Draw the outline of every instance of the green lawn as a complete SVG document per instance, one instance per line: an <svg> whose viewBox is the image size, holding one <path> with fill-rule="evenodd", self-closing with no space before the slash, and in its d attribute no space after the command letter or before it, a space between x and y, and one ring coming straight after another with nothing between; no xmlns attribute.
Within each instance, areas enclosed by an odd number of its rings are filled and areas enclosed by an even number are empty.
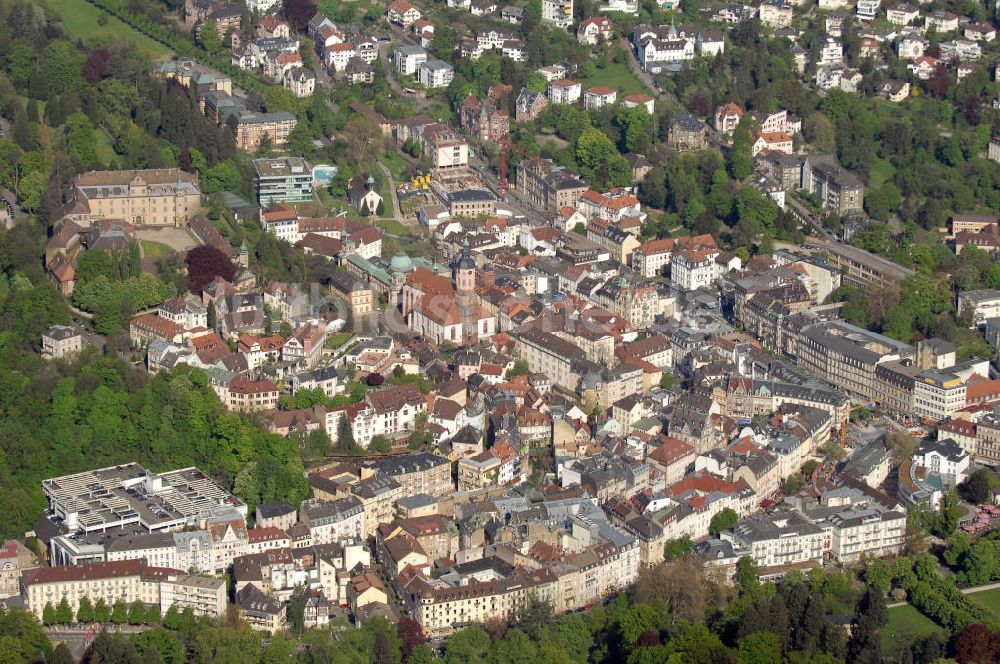
<svg viewBox="0 0 1000 664"><path fill-rule="evenodd" d="M393 152L388 156L383 156L380 161L388 168L394 180L397 185L401 184L405 179L401 173L409 166L409 162L397 152Z"/></svg>
<svg viewBox="0 0 1000 664"><path fill-rule="evenodd" d="M387 232L395 235L406 236L412 235L413 233L411 229L395 219L391 218L383 218L378 220L377 225Z"/></svg>
<svg viewBox="0 0 1000 664"><path fill-rule="evenodd" d="M108 134L103 129L99 129L93 133L95 138L94 144L97 156L102 164L107 165L118 156L115 152Z"/></svg>
<svg viewBox="0 0 1000 664"><path fill-rule="evenodd" d="M604 86L620 90L626 95L641 93L649 94L651 92L632 73L628 65L623 63L609 62L607 67L603 69L597 69L594 76L580 80L584 90L591 87Z"/></svg>
<svg viewBox="0 0 1000 664"><path fill-rule="evenodd" d="M1000 588L988 590L967 594L967 598L971 601L980 605L998 615L1000 615Z"/></svg>
<svg viewBox="0 0 1000 664"><path fill-rule="evenodd" d="M895 644L907 642L910 637L921 636L937 631L943 631L941 627L922 614L910 604L899 606L888 609L889 622L882 630L880 634L883 652L888 653L893 653Z"/></svg>
<svg viewBox="0 0 1000 664"><path fill-rule="evenodd" d="M171 56L173 51L142 34L135 32L132 28L115 17L108 15L98 8L82 0L49 0L49 7L62 18L64 28L69 34L86 42L111 43L125 41L132 42L140 52L152 59L162 59ZM98 21L103 14L107 20L103 26Z"/></svg>
<svg viewBox="0 0 1000 664"><path fill-rule="evenodd" d="M343 331L344 332L339 332L327 338L325 346L331 349L337 349L353 337L353 332Z"/></svg>
<svg viewBox="0 0 1000 664"><path fill-rule="evenodd" d="M168 245L150 240L139 240L143 257L148 258L157 258L168 254L173 251Z"/></svg>
<svg viewBox="0 0 1000 664"><path fill-rule="evenodd" d="M880 187L894 176L895 172L895 167L888 161L883 159L873 158L870 169L870 176L869 187Z"/></svg>

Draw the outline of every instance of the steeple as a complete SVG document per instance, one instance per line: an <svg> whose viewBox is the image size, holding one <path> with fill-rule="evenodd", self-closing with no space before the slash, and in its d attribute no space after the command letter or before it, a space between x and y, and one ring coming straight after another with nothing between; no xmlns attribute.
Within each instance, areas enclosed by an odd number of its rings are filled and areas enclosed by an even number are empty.
<svg viewBox="0 0 1000 664"><path fill-rule="evenodd" d="M473 291L475 287L475 279L476 263L471 254L468 239L463 239L463 247L458 259L453 266L454 277L457 291L460 293L467 293Z"/></svg>

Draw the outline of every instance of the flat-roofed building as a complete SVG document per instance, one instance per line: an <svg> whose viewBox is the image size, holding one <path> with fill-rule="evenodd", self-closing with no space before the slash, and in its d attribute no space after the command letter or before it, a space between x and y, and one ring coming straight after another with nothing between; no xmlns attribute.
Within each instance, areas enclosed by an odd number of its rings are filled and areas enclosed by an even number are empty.
<svg viewBox="0 0 1000 664"><path fill-rule="evenodd" d="M279 202L307 202L313 199L313 180L311 166L301 157L282 157L280 158L254 159L253 163L256 172L255 181L258 200L263 207Z"/></svg>
<svg viewBox="0 0 1000 664"><path fill-rule="evenodd" d="M227 585L224 579L179 574L170 576L160 583L160 608L162 616L173 606L180 612L190 608L196 616L207 616L213 618L218 618L224 615L228 607Z"/></svg>
<svg viewBox="0 0 1000 664"><path fill-rule="evenodd" d="M891 290L898 290L902 280L915 274L913 270L899 265L890 260L853 246L837 242L827 242L821 247L827 254L827 259L830 265L842 273L842 282L853 286L869 294L879 294Z"/></svg>
<svg viewBox="0 0 1000 664"><path fill-rule="evenodd" d="M151 473L137 463L121 465L43 480L42 487L53 516L61 521L69 531L91 532L104 531L118 527L137 525L150 532L181 529L186 526L203 526L208 519L225 514L246 517L247 506L195 467L191 467L162 473Z"/></svg>

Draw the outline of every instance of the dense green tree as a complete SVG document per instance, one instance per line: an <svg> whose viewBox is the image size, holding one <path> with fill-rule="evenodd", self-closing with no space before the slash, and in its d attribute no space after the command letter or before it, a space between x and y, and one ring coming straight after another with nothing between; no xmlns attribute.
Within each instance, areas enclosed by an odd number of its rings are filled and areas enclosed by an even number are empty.
<svg viewBox="0 0 1000 664"><path fill-rule="evenodd" d="M94 609L89 597L84 596L79 599L78 608L76 614L76 622L89 623L94 621Z"/></svg>
<svg viewBox="0 0 1000 664"><path fill-rule="evenodd" d="M710 533L716 535L735 526L738 520L738 514L733 510L729 508L725 508L712 518L709 527Z"/></svg>

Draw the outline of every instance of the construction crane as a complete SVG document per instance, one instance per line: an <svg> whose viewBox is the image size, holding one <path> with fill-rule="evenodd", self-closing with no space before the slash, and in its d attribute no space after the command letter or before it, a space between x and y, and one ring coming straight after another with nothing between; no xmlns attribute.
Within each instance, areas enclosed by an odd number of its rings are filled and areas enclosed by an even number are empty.
<svg viewBox="0 0 1000 664"><path fill-rule="evenodd" d="M874 410L874 407L877 403L881 403L896 395L909 392L907 388L896 388L874 396L871 401L867 404L855 406L849 409L844 416L840 430L840 444L841 448L846 448L846 439L847 427L851 413L865 409Z"/></svg>
<svg viewBox="0 0 1000 664"><path fill-rule="evenodd" d="M507 135L503 135L499 141L500 159L499 184L499 198L503 202L508 187L507 176L507 155L508 149L526 158L531 158L526 152L509 143Z"/></svg>

